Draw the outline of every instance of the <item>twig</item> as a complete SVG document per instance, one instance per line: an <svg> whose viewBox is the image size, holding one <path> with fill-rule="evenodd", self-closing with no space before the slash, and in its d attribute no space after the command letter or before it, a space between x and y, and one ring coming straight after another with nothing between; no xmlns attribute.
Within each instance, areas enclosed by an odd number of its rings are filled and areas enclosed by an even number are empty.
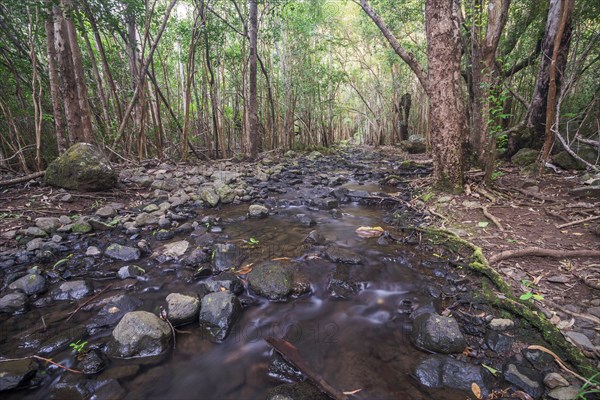
<svg viewBox="0 0 600 400"><path fill-rule="evenodd" d="M24 176L8 180L2 181L0 181L0 187L7 186L9 186L28 181L42 176L45 175L45 171L40 171L42 172L38 172Z"/></svg>
<svg viewBox="0 0 600 400"><path fill-rule="evenodd" d="M555 353L548 349L542 346L536 345L531 345L527 348L533 350L538 350L548 354L552 356L556 362L564 371L569 373L573 375L582 381L591 384L591 382L587 379L566 367L566 366L562 361Z"/></svg>
<svg viewBox="0 0 600 400"><path fill-rule="evenodd" d="M593 216L579 220L566 223L561 225L560 225L555 226L559 229L578 224L595 220L600 219L600 215L596 215L598 216Z"/></svg>
<svg viewBox="0 0 600 400"><path fill-rule="evenodd" d="M69 314L71 315L65 320L67 321L71 320L76 313L92 301L96 299L98 297L103 293L107 291L108 289L112 287L112 284L110 284L107 286L98 293L86 301L75 310Z"/></svg>
<svg viewBox="0 0 600 400"><path fill-rule="evenodd" d="M566 308L562 307L562 306L547 299L546 298L545 303L551 306L571 315L582 319L586 319L594 323L598 326L600 327L600 318L598 318L592 315L584 314L579 313L571 311Z"/></svg>
<svg viewBox="0 0 600 400"><path fill-rule="evenodd" d="M489 258L489 263L494 263L511 258L534 256L559 258L582 257L600 257L600 250L558 250L532 247L521 249L504 251L494 255Z"/></svg>

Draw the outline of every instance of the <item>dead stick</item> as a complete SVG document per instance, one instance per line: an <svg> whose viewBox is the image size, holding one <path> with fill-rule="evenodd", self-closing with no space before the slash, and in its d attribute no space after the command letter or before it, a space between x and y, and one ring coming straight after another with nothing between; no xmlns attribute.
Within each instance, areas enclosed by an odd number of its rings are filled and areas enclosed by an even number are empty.
<svg viewBox="0 0 600 400"><path fill-rule="evenodd" d="M40 171L42 172L38 172L24 176L8 180L2 181L0 181L0 187L7 186L9 186L28 181L42 176L45 174L45 171Z"/></svg>
<svg viewBox="0 0 600 400"><path fill-rule="evenodd" d="M572 374L573 375L584 382L590 383L589 380L580 375L566 367L566 366L562 361L555 353L548 349L542 346L536 345L531 345L527 348L533 350L538 350L546 353L552 356L559 366L565 371Z"/></svg>
<svg viewBox="0 0 600 400"><path fill-rule="evenodd" d="M83 372L78 370L72 369L55 362L51 360L37 355L33 355L32 358L33 358L44 361L51 364L63 369L64 369L70 372L78 374L82 374Z"/></svg>
<svg viewBox="0 0 600 400"><path fill-rule="evenodd" d="M86 301L75 310L69 314L71 315L65 320L67 321L71 320L74 315L81 309L101 295L101 294L105 292L110 288L111 288L112 284L110 284L107 286L98 293Z"/></svg>
<svg viewBox="0 0 600 400"><path fill-rule="evenodd" d="M600 215L596 215L598 216L593 216L579 220L566 223L561 225L560 225L555 226L559 229L578 224L591 221L598 219L600 219Z"/></svg>
<svg viewBox="0 0 600 400"><path fill-rule="evenodd" d="M348 398L344 393L328 384L318 373L311 369L307 362L301 357L296 347L287 341L285 340L272 337L264 339L288 362L297 368L322 391L335 400L347 400Z"/></svg>
<svg viewBox="0 0 600 400"><path fill-rule="evenodd" d="M498 228L501 232L504 232L504 228L503 227L497 218L488 211L487 207L483 206L480 206L481 210L482 209L484 216L493 222Z"/></svg>
<svg viewBox="0 0 600 400"><path fill-rule="evenodd" d="M585 257L600 257L600 250L558 250L533 247L514 250L508 250L494 255L489 258L489 264L494 263L511 258L515 258L531 256L549 257L558 258Z"/></svg>

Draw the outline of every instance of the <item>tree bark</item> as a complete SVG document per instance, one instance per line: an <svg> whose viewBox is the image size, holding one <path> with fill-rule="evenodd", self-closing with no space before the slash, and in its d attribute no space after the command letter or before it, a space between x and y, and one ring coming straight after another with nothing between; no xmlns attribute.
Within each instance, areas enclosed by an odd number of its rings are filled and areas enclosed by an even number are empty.
<svg viewBox="0 0 600 400"><path fill-rule="evenodd" d="M459 22L457 16L457 3L453 0L426 0L426 28L428 61L429 67L428 76L430 104L429 113L429 126L431 138L434 168L434 175L437 186L447 189L461 191L463 181L463 155L466 133L465 109L463 102L460 84L461 83Z"/></svg>
<svg viewBox="0 0 600 400"><path fill-rule="evenodd" d="M258 155L259 136L258 127L257 102L257 32L258 28L257 13L257 0L249 0L249 40L250 44L249 49L249 87L248 114L247 153L252 159L256 159Z"/></svg>
<svg viewBox="0 0 600 400"><path fill-rule="evenodd" d="M47 10L47 15L45 21L46 45L47 49L49 82L55 130L55 135L59 154L61 154L66 150L65 129L62 106L60 97L60 82L57 67L53 18L52 7L50 0L46 0Z"/></svg>
<svg viewBox="0 0 600 400"><path fill-rule="evenodd" d="M554 45L559 28L561 17L561 3L567 0L550 0L550 3L544 37L542 43L542 58L534 92L532 98L526 117L526 123L532 134L532 143L540 145L545 132L547 104L550 81L550 66L553 58L554 50ZM556 71L556 85L557 91L560 91L561 79L566 65L571 36L571 12L566 17L564 30L561 39L555 65Z"/></svg>

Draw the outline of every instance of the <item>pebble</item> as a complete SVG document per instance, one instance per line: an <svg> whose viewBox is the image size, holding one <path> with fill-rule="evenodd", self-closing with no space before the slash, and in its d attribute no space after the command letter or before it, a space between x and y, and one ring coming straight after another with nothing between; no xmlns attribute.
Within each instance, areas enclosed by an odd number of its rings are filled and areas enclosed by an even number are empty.
<svg viewBox="0 0 600 400"><path fill-rule="evenodd" d="M97 256L101 254L101 252L98 248L94 246L91 246L87 248L86 253L87 256Z"/></svg>
<svg viewBox="0 0 600 400"><path fill-rule="evenodd" d="M563 283L561 284L568 283L571 279L572 278L566 275L558 275L554 276L551 276L547 278L547 281L553 283Z"/></svg>
<svg viewBox="0 0 600 400"><path fill-rule="evenodd" d="M544 383L548 388L553 389L559 387L565 387L569 386L569 382L561 375L555 372L552 372L547 374L544 378Z"/></svg>
<svg viewBox="0 0 600 400"><path fill-rule="evenodd" d="M492 319L489 324L490 329L497 331L504 331L513 327L515 322L509 319L497 318L496 319Z"/></svg>
<svg viewBox="0 0 600 400"><path fill-rule="evenodd" d="M587 336L581 333L573 331L569 331L563 333L566 337L572 341L575 345L583 350L592 352L596 349L593 344Z"/></svg>

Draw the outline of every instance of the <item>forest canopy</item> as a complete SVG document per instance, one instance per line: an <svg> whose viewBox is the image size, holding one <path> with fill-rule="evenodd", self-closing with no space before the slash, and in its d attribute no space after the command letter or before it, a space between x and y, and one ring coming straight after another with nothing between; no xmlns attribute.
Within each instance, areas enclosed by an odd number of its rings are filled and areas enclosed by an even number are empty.
<svg viewBox="0 0 600 400"><path fill-rule="evenodd" d="M526 147L540 149L540 169L552 154L565 150L586 167L597 170L600 130L600 2L589 0L512 1L508 0L468 0L439 2L428 0L303 0L299 1L183 0L5 0L0 5L0 167L5 171L39 171L72 144L82 141L100 144L115 161L156 157L171 160L232 158L275 149L309 149L344 143L392 146L421 141L432 153L438 182L455 189L461 187L463 171L472 164L483 167L489 182L499 157L507 157Z"/></svg>

